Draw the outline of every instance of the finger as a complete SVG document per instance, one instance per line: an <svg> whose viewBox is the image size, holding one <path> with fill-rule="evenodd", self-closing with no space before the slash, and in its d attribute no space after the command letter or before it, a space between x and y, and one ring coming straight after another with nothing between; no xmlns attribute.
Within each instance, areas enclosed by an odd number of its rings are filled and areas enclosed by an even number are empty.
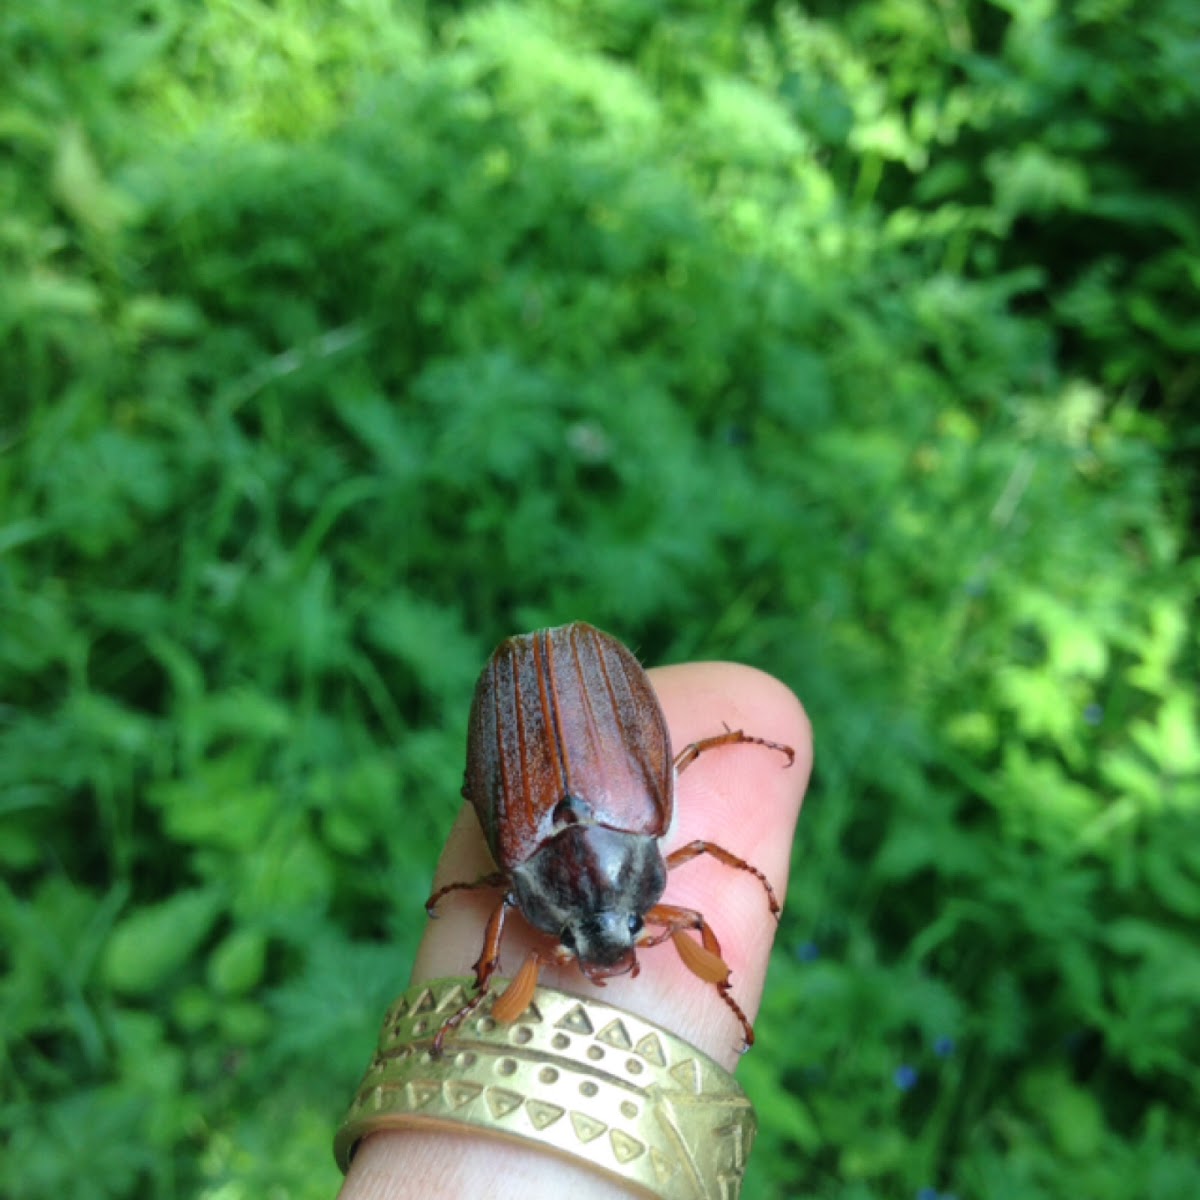
<svg viewBox="0 0 1200 1200"><path fill-rule="evenodd" d="M703 663L654 670L649 672L670 725L673 744L678 748L728 726L795 747L796 763L788 769L781 754L753 744L722 747L702 755L679 779L673 826L663 844L664 851L697 839L712 840L762 870L781 898L785 895L792 835L811 765L811 737L804 712L789 689L762 672L734 664ZM588 982L573 964L544 971L543 982L580 995L602 999L664 1025L732 1068L741 1047L740 1025L713 989L686 970L670 944L642 952L641 975L614 978L601 989ZM716 933L732 972L733 996L752 1019L758 1007L775 928L762 887L752 876L702 856L671 872L663 902L700 910ZM501 892L456 893L445 898L438 921L427 928L413 971L413 981L468 972L479 952L483 927ZM464 804L437 869L435 888L459 879L474 879L494 869L474 811ZM514 973L530 947L547 943L515 914L506 934L502 963L505 974Z"/></svg>
<svg viewBox="0 0 1200 1200"><path fill-rule="evenodd" d="M792 835L811 766L811 734L805 713L789 689L763 672L735 664L701 663L650 671L677 749L727 727L794 747L797 756L790 770L780 753L755 745L726 746L703 754L678 779L674 823L662 845L664 852L699 838L714 842L763 871L781 899L785 897ZM472 1180L487 1179L487 1194L534 1196L572 1187L578 1195L623 1195L620 1188L586 1170L526 1149L457 1135L412 1133L372 1136L359 1151L343 1196L432 1194L430 1172L440 1172L436 1194L455 1195ZM579 995L601 999L654 1021L700 1048L728 1068L735 1066L742 1044L740 1025L714 989L687 970L670 943L641 952L641 975L613 978L601 989L588 982L573 964L545 970L542 981ZM703 855L671 872L663 901L700 911L715 931L731 973L732 994L752 1021L757 1013L776 925L759 881ZM413 981L468 973L479 952L486 920L502 894L498 892L456 892L444 898L437 921L428 923L413 971ZM474 812L463 805L438 866L434 886L477 878L495 870ZM505 974L513 975L531 946L548 944L515 913L506 931L501 963ZM398 1171L412 1190L386 1191Z"/></svg>

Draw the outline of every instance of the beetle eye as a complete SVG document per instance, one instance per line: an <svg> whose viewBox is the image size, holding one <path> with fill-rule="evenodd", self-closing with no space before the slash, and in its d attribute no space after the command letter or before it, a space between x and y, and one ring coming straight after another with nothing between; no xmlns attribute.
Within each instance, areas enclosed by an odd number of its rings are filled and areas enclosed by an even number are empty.
<svg viewBox="0 0 1200 1200"><path fill-rule="evenodd" d="M565 927L560 934L560 941L563 946L572 951L576 950L576 939L571 927Z"/></svg>
<svg viewBox="0 0 1200 1200"><path fill-rule="evenodd" d="M634 914L629 917L628 926L631 936L636 936L640 933L644 926L643 918L639 914Z"/></svg>

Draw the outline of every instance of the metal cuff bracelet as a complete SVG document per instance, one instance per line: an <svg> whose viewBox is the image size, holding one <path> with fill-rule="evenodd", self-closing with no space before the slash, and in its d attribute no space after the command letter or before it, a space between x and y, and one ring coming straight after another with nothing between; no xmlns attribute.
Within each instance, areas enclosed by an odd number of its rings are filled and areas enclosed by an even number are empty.
<svg viewBox="0 0 1200 1200"><path fill-rule="evenodd" d="M431 1054L432 1040L446 1015L459 1009L470 994L472 979L449 978L411 986L390 1008L381 1030L377 1051L334 1142L338 1167L347 1172L359 1142L380 1130L451 1129L527 1142L573 1158L665 1200L702 1200L737 1197L757 1124L753 1108L733 1076L688 1043L643 1019L611 1005L540 987L526 1013L513 1023L500 1023L491 1016L492 997L461 1028L440 1059Z"/></svg>

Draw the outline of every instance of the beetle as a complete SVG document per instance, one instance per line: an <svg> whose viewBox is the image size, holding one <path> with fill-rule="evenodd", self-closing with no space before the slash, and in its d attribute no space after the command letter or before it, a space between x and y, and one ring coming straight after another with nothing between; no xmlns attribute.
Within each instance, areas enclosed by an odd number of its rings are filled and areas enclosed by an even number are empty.
<svg viewBox="0 0 1200 1200"><path fill-rule="evenodd" d="M506 639L494 650L477 683L470 712L463 796L476 812L497 870L474 881L450 883L434 892L425 905L431 917L443 896L458 890L498 888L503 892L487 923L480 955L474 965L476 993L443 1023L433 1041L433 1054L441 1055L446 1037L482 1004L499 963L502 936L509 910L517 909L534 928L555 938L553 951L534 950L492 1009L495 1018L511 1022L531 1003L541 965L574 961L592 983L639 969L637 950L672 940L686 967L714 987L741 1024L746 1049L754 1042L752 1025L730 993L729 973L715 935L700 912L660 902L669 871L704 854L759 879L775 918L781 911L772 886L760 870L712 842L696 839L664 856L659 845L672 823L676 778L702 754L719 746L749 743L784 753L789 767L795 759L793 748L730 729L690 744L674 755L667 724L649 678L635 656L615 638L585 623L577 622Z"/></svg>

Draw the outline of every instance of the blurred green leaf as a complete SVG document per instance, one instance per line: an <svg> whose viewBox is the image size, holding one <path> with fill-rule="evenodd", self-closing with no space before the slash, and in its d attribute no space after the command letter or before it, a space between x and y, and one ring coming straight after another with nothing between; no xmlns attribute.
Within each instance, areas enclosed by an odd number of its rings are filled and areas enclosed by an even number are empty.
<svg viewBox="0 0 1200 1200"><path fill-rule="evenodd" d="M208 977L213 988L219 993L226 995L241 995L254 989L263 978L267 945L263 932L249 928L234 930L213 952L209 961Z"/></svg>
<svg viewBox="0 0 1200 1200"><path fill-rule="evenodd" d="M218 888L204 888L180 891L160 903L140 906L122 918L113 931L105 950L103 969L105 981L117 991L129 995L145 996L161 987L169 977L188 962L207 938L222 910L225 900Z"/></svg>

